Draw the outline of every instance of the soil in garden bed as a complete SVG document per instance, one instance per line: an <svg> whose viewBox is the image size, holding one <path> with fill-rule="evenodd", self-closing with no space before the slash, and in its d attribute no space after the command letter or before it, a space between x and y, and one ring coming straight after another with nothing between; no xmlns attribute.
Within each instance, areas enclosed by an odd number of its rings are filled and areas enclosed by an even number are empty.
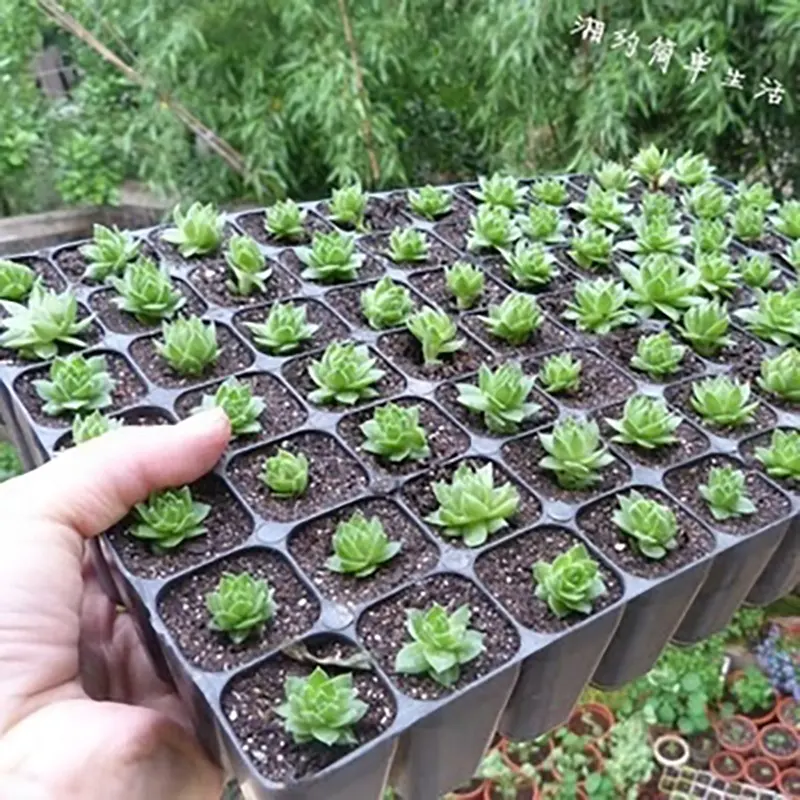
<svg viewBox="0 0 800 800"><path fill-rule="evenodd" d="M386 197L368 197L364 217L365 226L368 231L390 231L397 227L407 227L411 221L404 213L405 199L396 195ZM330 219L330 210L328 202L321 202L316 206L315 211L327 219L337 227L346 230L352 231L353 227L347 224Z"/></svg>
<svg viewBox="0 0 800 800"><path fill-rule="evenodd" d="M264 292L257 290L246 296L231 291L226 283L234 277L223 255L214 258L205 258L202 264L194 269L189 275L189 280L200 292L205 297L220 306L231 307L251 306L285 297L294 293L299 289L298 281L281 268L275 261L268 259L265 267L272 270L270 277L266 280Z"/></svg>
<svg viewBox="0 0 800 800"><path fill-rule="evenodd" d="M543 315L541 324L537 330L533 332L527 341L518 345L514 345L492 334L483 318L488 315L480 313L471 313L462 317L461 324L484 344L491 348L503 358L519 360L550 350L561 350L575 343L573 335L564 328L557 324L548 315Z"/></svg>
<svg viewBox="0 0 800 800"><path fill-rule="evenodd" d="M223 712L228 719L241 747L257 770L268 779L279 784L290 782L316 773L347 755L354 749L377 737L392 724L396 711L391 692L378 675L370 669L341 668L331 665L330 661L345 662L361 654L361 649L343 640L314 638L303 643L312 659L302 660L280 653L235 677L224 690L221 701ZM368 711L352 728L357 745L328 747L316 742L296 744L273 709L285 700L285 684L287 677L309 677L316 665L313 659L324 659L322 667L330 677L350 671L358 698L369 706Z"/></svg>
<svg viewBox="0 0 800 800"><path fill-rule="evenodd" d="M540 561L551 562L580 541L566 530L552 526L542 526L515 536L484 553L476 562L476 574L493 597L523 626L542 633L554 633L566 630L616 603L622 596L621 582L604 564L600 563L600 573L607 591L594 601L590 616L574 612L562 618L555 616L545 601L538 598L532 588L531 578L533 565Z"/></svg>
<svg viewBox="0 0 800 800"><path fill-rule="evenodd" d="M71 283L82 283L88 285L100 285L101 282L84 277L89 262L80 252L80 248L87 244L91 244L93 240L87 240L79 244L66 246L53 253L52 258ZM139 257L146 257L158 261L159 259L155 249L145 240L139 239Z"/></svg>
<svg viewBox="0 0 800 800"><path fill-rule="evenodd" d="M185 376L178 373L156 352L155 341L163 341L160 334L143 337L136 340L130 345L130 353L136 363L154 383L163 387L175 389L187 388L209 381L226 377L247 368L253 363L254 357L250 351L227 326L217 322L215 324L219 355L217 361L202 374L195 376Z"/></svg>
<svg viewBox="0 0 800 800"><path fill-rule="evenodd" d="M313 234L318 232L325 233L329 232L334 228L330 223L310 211L306 212L303 227L303 235L291 241L279 238L268 231L265 226L266 214L263 210L243 214L235 218L235 223L249 236L261 244L278 248L294 245L305 245L310 244Z"/></svg>
<svg viewBox="0 0 800 800"><path fill-rule="evenodd" d="M456 300L447 287L444 268L417 272L409 275L409 283L426 299L438 305L450 315L456 315L468 310L458 308ZM477 299L471 310L479 309L498 304L509 294L508 290L486 274L483 292Z"/></svg>
<svg viewBox="0 0 800 800"><path fill-rule="evenodd" d="M338 281L327 284L317 281L321 285L340 285L380 277L385 273L385 269L380 260L367 255L356 275L352 280L344 281ZM296 249L288 248L279 253L279 261L294 278L299 278L301 274L307 267L300 259ZM365 253L357 248L357 252Z"/></svg>
<svg viewBox="0 0 800 800"><path fill-rule="evenodd" d="M619 509L618 497L629 492L619 492L599 500L584 509L578 514L577 523L586 536L613 562L631 574L652 579L663 577L697 560L712 551L715 543L713 535L682 510L665 494L645 486L632 487L645 497L667 506L675 513L678 530L678 547L659 560L648 559L640 554L633 539L622 532L613 522L613 513Z"/></svg>
<svg viewBox="0 0 800 800"><path fill-rule="evenodd" d="M371 601L424 574L436 565L439 555L437 548L395 502L376 497L357 502L306 523L291 533L288 545L292 557L325 596L336 602L352 607ZM325 563L333 553L332 538L339 523L347 520L359 510L367 518L378 517L390 541L402 543L400 551L390 560L380 565L372 575L362 578L329 570Z"/></svg>
<svg viewBox="0 0 800 800"><path fill-rule="evenodd" d="M161 593L158 603L158 611L179 649L192 664L209 671L223 671L247 662L296 638L312 627L320 612L319 604L280 553L264 548L253 548L222 559L168 585ZM274 590L275 614L260 630L254 632L241 644L234 644L225 633L209 628L211 617L206 604L206 597L216 590L224 573L237 575L246 572L257 579L266 581L269 587Z"/></svg>
<svg viewBox="0 0 800 800"><path fill-rule="evenodd" d="M124 426L150 426L175 424L172 415L163 409L155 407L137 407L115 414L109 415L114 419L122 420ZM74 445L71 431L67 431L57 440L54 450L60 452Z"/></svg>
<svg viewBox="0 0 800 800"><path fill-rule="evenodd" d="M732 342L724 347L714 356L705 356L706 360L716 364L726 365L738 370L747 370L759 367L765 352L763 345L755 338L731 325L727 334ZM673 339L677 341L682 341L678 333L672 325L667 327Z"/></svg>
<svg viewBox="0 0 800 800"><path fill-rule="evenodd" d="M303 432L266 446L262 446L235 457L227 467L231 479L250 506L265 519L287 522L309 516L353 497L361 492L367 485L367 477L363 469L337 442L334 437L318 432ZM274 496L261 479L266 460L276 454L279 449L285 449L295 454L304 453L308 460L308 486L303 494L295 498L281 498Z"/></svg>
<svg viewBox="0 0 800 800"><path fill-rule="evenodd" d="M764 466L755 456L756 449L760 447L769 448L773 433L771 430L752 437L744 441L739 444L739 451L747 465L765 475L767 474ZM800 493L800 480L788 478L784 478L771 477L771 479L791 492ZM790 426L777 426L782 431L796 430Z"/></svg>
<svg viewBox="0 0 800 800"><path fill-rule="evenodd" d="M461 576L453 574L439 574L410 586L388 599L370 607L361 615L358 625L358 634L367 650L376 658L379 665L404 694L422 700L436 699L461 689L493 671L513 657L519 648L519 638L516 632L495 606L475 584ZM468 605L471 611L470 628L482 634L484 649L477 658L461 666L459 678L452 687L445 687L426 675L408 675L396 673L394 669L395 658L402 647L411 640L406 628L407 611L411 609L427 610L436 602L451 614L461 606Z"/></svg>
<svg viewBox="0 0 800 800"><path fill-rule="evenodd" d="M58 292L63 292L67 285L66 282L51 265L46 259L33 256L10 256L8 257L0 255L0 259L27 266L41 279L44 286L48 289Z"/></svg>
<svg viewBox="0 0 800 800"><path fill-rule="evenodd" d="M377 281L338 288L334 288L326 293L325 300L350 323L358 327L373 330L362 312L361 297L366 290L374 288ZM413 312L428 304L411 288L409 293L414 305ZM398 285L403 285L399 281L395 280Z"/></svg>
<svg viewBox="0 0 800 800"><path fill-rule="evenodd" d="M410 270L416 270L430 268L442 268L451 265L460 259L461 255L436 237L424 231L420 231L428 246L428 257L422 260L396 262L389 256L390 242L390 233L378 233L359 238L359 247L374 256L383 259L387 264L399 269Z"/></svg>

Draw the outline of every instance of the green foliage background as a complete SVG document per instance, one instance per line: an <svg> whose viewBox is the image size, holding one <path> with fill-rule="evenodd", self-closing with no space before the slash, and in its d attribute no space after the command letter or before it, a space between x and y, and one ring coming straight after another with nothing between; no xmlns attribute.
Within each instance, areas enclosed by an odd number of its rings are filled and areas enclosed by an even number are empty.
<svg viewBox="0 0 800 800"><path fill-rule="evenodd" d="M725 174L734 178L756 172L779 188L797 187L800 169L797 144L800 133L800 0L621 0L599 7L575 0L346 0L366 85L364 103L356 91L354 70L337 0L64 0L63 5L100 39L148 78L148 90L129 83L82 42L54 26L32 0L0 0L0 213L18 213L51 202L112 202L122 178L136 178L168 193L219 201L246 198L266 200L285 193L302 198L321 195L329 185L359 177L365 184L385 186L451 179L505 167L522 173L584 168L602 158L622 158L650 140L674 150L705 151ZM58 44L83 76L65 102L44 101L29 69L32 57L47 44ZM241 176L204 148L161 101L155 88L176 98L246 157L246 175ZM585 43L570 32L579 13L602 17L609 25L602 45ZM676 40L676 55L666 76L649 63L647 45L660 35ZM781 81L788 91L782 106L752 98L764 75ZM612 30L636 30L642 43L635 59L610 48ZM695 47L706 48L715 61L692 87L685 67ZM381 177L373 181L363 133L363 118L368 117ZM744 90L722 86L728 66L746 73Z"/></svg>

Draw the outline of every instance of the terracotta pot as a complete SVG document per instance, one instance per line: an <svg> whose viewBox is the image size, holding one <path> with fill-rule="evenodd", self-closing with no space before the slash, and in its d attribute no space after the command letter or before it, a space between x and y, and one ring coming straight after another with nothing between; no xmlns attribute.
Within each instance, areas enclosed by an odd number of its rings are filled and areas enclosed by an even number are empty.
<svg viewBox="0 0 800 800"><path fill-rule="evenodd" d="M518 789L515 800L539 800L540 795L539 794L538 787L522 787ZM482 796L482 800L496 800L500 796L493 793L493 785L491 781L487 781L485 784Z"/></svg>
<svg viewBox="0 0 800 800"><path fill-rule="evenodd" d="M473 779L468 786L460 787L446 796L451 800L483 800L485 790L487 782L477 779Z"/></svg>
<svg viewBox="0 0 800 800"><path fill-rule="evenodd" d="M543 745L532 754L529 762L532 766L537 767L543 763L552 750L553 744L552 739L547 738L544 742ZM516 755L509 752L509 741L505 739L496 747L500 752L505 762L514 770L518 772L521 765L516 759Z"/></svg>
<svg viewBox="0 0 800 800"><path fill-rule="evenodd" d="M771 788L776 785L780 774L780 770L775 762L771 759L764 756L757 756L748 760L745 765L745 780L752 784L765 788Z"/></svg>
<svg viewBox="0 0 800 800"><path fill-rule="evenodd" d="M688 744L682 737L675 734L666 734L659 737L653 744L652 748L655 759L662 767L668 767L679 768L685 765L688 761L690 753ZM672 744L676 748L680 748L680 752L673 755L661 752L663 748Z"/></svg>
<svg viewBox="0 0 800 800"><path fill-rule="evenodd" d="M757 747L758 730L752 720L746 717L736 715L731 717L718 720L715 724L714 728L718 741L723 749L733 752L745 757L754 752ZM741 741L734 741L726 735L727 728L734 725L739 726L747 732L746 738Z"/></svg>
<svg viewBox="0 0 800 800"><path fill-rule="evenodd" d="M759 733L758 740L760 753L774 761L781 770L785 769L793 765L794 760L800 755L800 739L794 729L779 723L774 723L762 729ZM791 752L783 753L777 753L768 747L767 743L771 734L778 731L782 731L790 738L794 745Z"/></svg>
<svg viewBox="0 0 800 800"><path fill-rule="evenodd" d="M777 718L783 724L796 730L800 730L800 703L790 696L784 698L779 702L777 710Z"/></svg>
<svg viewBox="0 0 800 800"><path fill-rule="evenodd" d="M739 780L744 770L744 760L739 754L725 751L720 751L711 757L709 764L710 771L717 777L726 782L733 782Z"/></svg>
<svg viewBox="0 0 800 800"><path fill-rule="evenodd" d="M800 798L800 768L796 767L790 767L782 772L778 780L778 789L784 797L791 798Z"/></svg>
<svg viewBox="0 0 800 800"><path fill-rule="evenodd" d="M597 703L585 703L574 708L567 722L567 726L572 733L581 736L594 736L591 726L584 722L582 717L587 714L602 732L595 738L600 739L605 737L615 722L615 717L609 708L603 704Z"/></svg>
<svg viewBox="0 0 800 800"><path fill-rule="evenodd" d="M757 728L762 728L776 719L777 708L778 704L778 694L773 689L773 706L768 710L763 712L759 711L748 714L740 711L739 716L744 716L751 720L755 724ZM744 671L738 670L731 673L728 678L728 686L730 687L740 678L744 675Z"/></svg>

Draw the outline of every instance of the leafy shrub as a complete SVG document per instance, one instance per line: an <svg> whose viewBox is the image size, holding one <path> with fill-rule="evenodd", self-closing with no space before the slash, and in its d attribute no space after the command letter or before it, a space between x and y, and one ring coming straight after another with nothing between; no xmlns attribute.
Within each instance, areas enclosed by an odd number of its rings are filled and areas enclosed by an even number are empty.
<svg viewBox="0 0 800 800"><path fill-rule="evenodd" d="M800 340L800 304L792 292L767 291L756 289L757 306L738 309L734 314L745 322L747 329L759 337L784 347L795 341Z"/></svg>
<svg viewBox="0 0 800 800"><path fill-rule="evenodd" d="M408 195L409 205L415 213L429 220L433 220L448 213L452 207L452 199L447 191L427 184L418 191L409 191Z"/></svg>
<svg viewBox="0 0 800 800"><path fill-rule="evenodd" d="M478 180L478 189L469 191L480 203L495 207L504 207L511 211L517 210L525 200L527 193L526 187L520 185L515 176L496 173L489 177L481 176Z"/></svg>
<svg viewBox="0 0 800 800"><path fill-rule="evenodd" d="M671 413L663 400L643 395L635 395L626 401L622 418L618 420L606 418L606 422L618 433L611 439L619 443L634 445L647 449L653 449L677 442L674 431L681 425L681 417Z"/></svg>
<svg viewBox="0 0 800 800"><path fill-rule="evenodd" d="M739 268L742 279L748 287L765 289L770 285L779 277L780 273L779 269L773 269L771 260L769 256L765 254L752 254L739 262Z"/></svg>
<svg viewBox="0 0 800 800"><path fill-rule="evenodd" d="M755 448L755 456L763 465L766 471L772 478L800 480L800 431L775 429L772 434L769 446L760 446Z"/></svg>
<svg viewBox="0 0 800 800"><path fill-rule="evenodd" d="M712 182L707 182L694 187L688 195L686 201L688 210L701 220L713 220L723 218L730 205L730 199L720 185Z"/></svg>
<svg viewBox="0 0 800 800"><path fill-rule="evenodd" d="M231 424L231 430L234 437L260 433L262 428L259 418L267 406L260 397L254 397L252 391L248 385L239 381L234 377L230 377L219 386L213 395L204 395L198 410L203 410L218 407L224 410Z"/></svg>
<svg viewBox="0 0 800 800"><path fill-rule="evenodd" d="M302 495L305 491L308 485L309 478L307 457L302 453L295 454L285 449L279 449L275 455L266 459L263 472L261 476L262 480L272 493L281 498L293 498Z"/></svg>
<svg viewBox="0 0 800 800"><path fill-rule="evenodd" d="M760 375L757 379L758 384L763 390L780 398L793 403L800 402L800 350L792 347L772 358L764 358L761 363Z"/></svg>
<svg viewBox="0 0 800 800"><path fill-rule="evenodd" d="M301 274L304 279L330 283L349 281L354 279L365 261L365 256L357 252L355 240L352 236L336 231L328 233L315 233L310 248L304 247L297 248L297 256L306 267Z"/></svg>
<svg viewBox="0 0 800 800"><path fill-rule="evenodd" d="M115 226L109 228L95 223L93 227L93 241L79 248L80 253L88 263L84 277L90 279L98 281L104 281L113 276L121 275L129 263L138 258L140 244L129 231L121 231Z"/></svg>
<svg viewBox="0 0 800 800"><path fill-rule="evenodd" d="M582 214L585 222L589 223L591 227L600 227L612 232L617 232L625 223L626 216L632 210L632 205L621 201L619 194L615 191L607 191L602 189L596 184L592 183L588 188L585 200L581 202L574 202L571 207Z"/></svg>
<svg viewBox="0 0 800 800"><path fill-rule="evenodd" d="M543 362L537 376L544 389L551 394L556 394L564 392L574 392L579 388L582 363L579 359L575 359L569 352L548 356Z"/></svg>
<svg viewBox="0 0 800 800"><path fill-rule="evenodd" d="M414 406L405 408L392 403L375 408L372 418L361 425L360 429L365 438L362 448L367 451L395 462L426 459L430 454L426 432L423 426L419 424L420 407Z"/></svg>
<svg viewBox="0 0 800 800"><path fill-rule="evenodd" d="M129 530L130 535L148 542L156 553L174 549L188 539L195 538L205 534L207 530L203 524L211 510L211 506L194 501L189 486L176 489L170 489L159 492L152 493L145 502L136 505L134 511L138 520Z"/></svg>
<svg viewBox="0 0 800 800"><path fill-rule="evenodd" d="M350 518L339 523L332 538L333 555L327 559L326 566L329 570L340 573L351 574L358 578L367 577L375 572L379 566L391 560L401 550L401 543L389 541L379 517L366 518L362 512L356 511Z"/></svg>
<svg viewBox="0 0 800 800"><path fill-rule="evenodd" d="M775 692L768 678L756 666L751 666L744 669L742 675L733 681L730 686L730 691L740 712L744 714L757 715L770 710L775 704Z"/></svg>
<svg viewBox="0 0 800 800"><path fill-rule="evenodd" d="M800 239L800 201L796 200L786 200L779 209L777 215L771 219L771 221L776 231L787 238L795 240Z"/></svg>
<svg viewBox="0 0 800 800"><path fill-rule="evenodd" d="M225 255L226 260L235 280L226 282L226 286L232 293L247 296L253 294L256 290L263 293L266 289L266 282L272 274L272 269L266 266L266 258L260 250L254 239L244 235L235 235L230 238Z"/></svg>
<svg viewBox="0 0 800 800"><path fill-rule="evenodd" d="M708 482L699 486L698 491L708 504L709 510L716 520L722 520L756 513L756 507L748 496L745 473L730 466L712 467L708 476Z"/></svg>
<svg viewBox="0 0 800 800"><path fill-rule="evenodd" d="M359 183L356 183L333 190L330 203L330 216L336 222L353 227L359 231L365 231L365 214L368 201L368 197Z"/></svg>
<svg viewBox="0 0 800 800"><path fill-rule="evenodd" d="M540 310L535 300L528 295L517 293L511 293L498 305L489 306L488 317L482 318L491 334L515 346L519 346L529 340L542 324L543 318Z"/></svg>
<svg viewBox="0 0 800 800"><path fill-rule="evenodd" d="M439 356L453 353L462 348L465 340L456 338L458 333L456 325L445 312L441 312L431 308L424 308L409 317L406 321L406 325L409 331L422 345L423 360L426 365L439 364L440 360Z"/></svg>
<svg viewBox="0 0 800 800"><path fill-rule="evenodd" d="M713 356L724 347L729 345L733 342L727 334L730 321L726 305L715 299L697 303L687 310L678 329L681 336L690 343L693 349L702 356Z"/></svg>
<svg viewBox="0 0 800 800"><path fill-rule="evenodd" d="M258 347L276 355L283 355L296 351L305 342L311 339L319 328L318 324L312 324L307 321L306 305L296 305L292 302L274 303L264 323L255 323L245 322L244 325L252 332L254 341Z"/></svg>
<svg viewBox="0 0 800 800"><path fill-rule="evenodd" d="M87 358L79 354L72 354L65 357L55 359L49 369L49 380L37 380L33 382L37 393L45 402L43 409L44 413L53 416L66 412L91 411L108 407L112 402L111 394L115 386L115 382L106 371L106 362L104 356L95 356Z"/></svg>
<svg viewBox="0 0 800 800"><path fill-rule="evenodd" d="M387 253L394 263L407 263L427 260L429 248L424 233L413 227L402 228L397 227L392 230L389 239L389 248Z"/></svg>
<svg viewBox="0 0 800 800"><path fill-rule="evenodd" d="M199 375L218 360L219 350L214 322L205 323L197 316L186 318L180 317L173 322L164 322L162 328L163 342L155 341L156 350L176 372L182 375Z"/></svg>
<svg viewBox="0 0 800 800"><path fill-rule="evenodd" d="M111 300L120 310L133 314L142 324L150 324L156 321L173 317L177 311L184 307L187 298L174 286L167 267L160 267L151 259L145 257L127 266L122 277L110 276L108 281L120 295Z"/></svg>
<svg viewBox="0 0 800 800"><path fill-rule="evenodd" d="M589 228L571 239L569 254L578 265L585 269L594 270L600 267L607 268L611 260L613 248L613 237L601 228Z"/></svg>
<svg viewBox="0 0 800 800"><path fill-rule="evenodd" d="M543 178L536 181L531 185L530 189L531 193L535 199L546 205L556 207L564 205L567 203L569 196L568 192L564 184L559 179L547 179Z"/></svg>
<svg viewBox="0 0 800 800"><path fill-rule="evenodd" d="M631 296L622 284L612 279L599 278L592 281L585 280L578 282L575 286L573 299L562 314L563 318L574 321L578 329L601 335L606 334L617 327L635 323L635 316L626 304Z"/></svg>
<svg viewBox="0 0 800 800"><path fill-rule="evenodd" d="M662 559L678 546L678 528L674 512L667 506L646 497L633 489L626 495L620 495L618 499L619 509L613 513L613 521L627 536L631 537L640 553L645 557L656 560Z"/></svg>
<svg viewBox="0 0 800 800"><path fill-rule="evenodd" d="M73 419L71 432L74 445L78 445L99 437L113 430L119 429L124 426L121 420L110 419L103 414L100 410L95 410L89 414L83 415L76 415Z"/></svg>
<svg viewBox="0 0 800 800"><path fill-rule="evenodd" d="M647 318L657 311L673 321L678 321L683 310L694 304L697 300L695 293L697 285L695 274L682 268L681 262L666 254L660 254L647 257L638 268L630 264L620 264L619 271L630 287L630 303L641 317Z"/></svg>
<svg viewBox="0 0 800 800"><path fill-rule="evenodd" d="M506 207L483 204L478 207L476 214L472 215L470 219L470 234L467 241L468 249L474 251L482 249L500 249L507 248L521 236L521 232L513 220L510 210Z"/></svg>
<svg viewBox="0 0 800 800"><path fill-rule="evenodd" d="M583 544L577 544L554 559L552 564L541 560L533 565L533 576L536 587L535 593L538 598L546 602L553 613L561 619L575 612L586 615L591 614L593 601L607 592L597 561L591 557Z"/></svg>
<svg viewBox="0 0 800 800"><path fill-rule="evenodd" d="M729 426L733 427L745 425L751 422L755 411L759 405L758 401L749 402L751 391L749 383L742 383L725 375L720 375L693 382L692 389L691 405L703 419L719 426Z"/></svg>
<svg viewBox="0 0 800 800"><path fill-rule="evenodd" d="M213 204L204 205L195 201L184 214L177 205L173 212L173 219L175 226L162 232L161 236L163 240L176 246L183 257L188 258L198 255L203 255L216 251L222 242L224 226L224 218L218 214Z"/></svg>
<svg viewBox="0 0 800 800"><path fill-rule="evenodd" d="M469 309L477 302L484 290L485 278L482 269L468 262L457 261L450 267L445 269L445 282L449 291L456 299L458 308L462 310Z"/></svg>
<svg viewBox="0 0 800 800"><path fill-rule="evenodd" d="M697 253L695 259L695 263L700 287L708 294L712 296L720 295L731 296L740 284L740 275L728 256L720 253Z"/></svg>
<svg viewBox="0 0 800 800"><path fill-rule="evenodd" d="M265 230L276 238L289 241L302 238L304 234L304 223L307 215L305 210L301 209L294 200L288 199L271 204L266 210L264 223Z"/></svg>
<svg viewBox="0 0 800 800"><path fill-rule="evenodd" d="M555 265L555 260L551 253L547 252L541 244L531 244L522 240L517 242L513 252L505 250L501 252L505 262L505 270L516 285L521 288L539 288L549 284L559 271Z"/></svg>
<svg viewBox="0 0 800 800"><path fill-rule="evenodd" d="M600 480L599 471L613 462L614 458L600 442L599 428L593 420L582 421L574 417L568 417L555 425L551 433L539 433L538 437L547 455L539 461L539 467L554 472L558 484L563 488L569 490L580 490L588 488Z"/></svg>
<svg viewBox="0 0 800 800"><path fill-rule="evenodd" d="M206 599L207 608L211 616L209 627L224 634L235 644L239 645L262 628L275 615L274 591L265 580L255 578L247 572L235 574L225 572L222 576L215 590L207 594Z"/></svg>
<svg viewBox="0 0 800 800"><path fill-rule="evenodd" d="M637 342L636 352L631 358L630 362L632 367L646 373L651 377L660 379L677 372L683 360L687 347L676 343L666 330L659 333L640 337Z"/></svg>
<svg viewBox="0 0 800 800"><path fill-rule="evenodd" d="M361 400L377 396L378 392L373 386L384 376L385 371L376 367L376 359L371 356L366 346L347 342L332 342L326 349L319 360L313 360L308 368L308 373L317 388L308 395L312 402L320 404L339 403L351 405Z"/></svg>
<svg viewBox="0 0 800 800"><path fill-rule="evenodd" d="M639 150L632 160L631 166L635 174L648 185L651 190L655 191L665 186L673 175L668 168L669 154L667 150L660 150L654 143Z"/></svg>
<svg viewBox="0 0 800 800"><path fill-rule="evenodd" d="M372 328L378 330L400 325L405 322L414 309L414 304L408 288L400 284L395 283L389 276L384 276L371 288L364 289L360 296L362 313Z"/></svg>
<svg viewBox="0 0 800 800"><path fill-rule="evenodd" d="M566 225L557 208L547 205L534 205L530 206L527 215L518 217L518 223L521 230L531 239L536 242L551 244L559 243L565 240L564 230Z"/></svg>

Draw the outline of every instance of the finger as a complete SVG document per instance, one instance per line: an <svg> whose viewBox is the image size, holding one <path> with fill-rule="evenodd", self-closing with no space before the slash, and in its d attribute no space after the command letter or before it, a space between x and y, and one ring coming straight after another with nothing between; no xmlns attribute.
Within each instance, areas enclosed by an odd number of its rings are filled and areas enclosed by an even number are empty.
<svg viewBox="0 0 800 800"><path fill-rule="evenodd" d="M86 537L97 535L119 521L134 504L145 499L151 492L192 482L211 470L226 446L230 436L229 421L223 410L218 408L193 416L177 425L123 428L71 449L38 469L0 487L0 505L6 518L36 518L69 527Z"/></svg>

